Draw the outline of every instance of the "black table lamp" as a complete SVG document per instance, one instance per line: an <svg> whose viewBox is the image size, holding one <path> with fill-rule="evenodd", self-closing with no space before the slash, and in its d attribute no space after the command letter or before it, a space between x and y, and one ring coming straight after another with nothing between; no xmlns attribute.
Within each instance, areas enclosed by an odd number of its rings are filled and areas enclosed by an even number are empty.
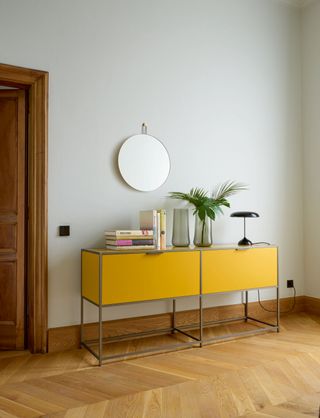
<svg viewBox="0 0 320 418"><path fill-rule="evenodd" d="M252 242L248 239L246 237L246 218L255 218L259 217L259 214L255 212L245 211L241 211L239 212L235 212L230 215L232 217L239 217L244 218L244 236L238 243L239 246L251 246L252 244Z"/></svg>

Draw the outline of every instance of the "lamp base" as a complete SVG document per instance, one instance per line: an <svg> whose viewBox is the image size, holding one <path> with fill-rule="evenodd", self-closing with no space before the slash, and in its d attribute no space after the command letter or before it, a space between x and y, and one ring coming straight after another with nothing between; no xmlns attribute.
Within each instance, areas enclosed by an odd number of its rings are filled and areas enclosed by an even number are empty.
<svg viewBox="0 0 320 418"><path fill-rule="evenodd" d="M253 245L251 241L245 237L239 241L238 244L240 246L251 246Z"/></svg>

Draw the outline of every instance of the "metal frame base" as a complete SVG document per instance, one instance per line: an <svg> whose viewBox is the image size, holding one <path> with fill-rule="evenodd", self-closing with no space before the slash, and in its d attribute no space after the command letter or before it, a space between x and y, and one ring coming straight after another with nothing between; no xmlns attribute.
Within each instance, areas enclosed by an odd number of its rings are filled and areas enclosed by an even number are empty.
<svg viewBox="0 0 320 418"><path fill-rule="evenodd" d="M205 339L202 343L202 345L212 344L215 342L221 342L221 340L227 341L238 337L247 336L253 335L269 331L275 331L275 329L272 325L272 327L268 327L258 328L254 330L252 330L242 331L238 333L226 334L219 336L214 337L207 339Z"/></svg>
<svg viewBox="0 0 320 418"><path fill-rule="evenodd" d="M82 341L81 346L85 347L99 362L100 367L102 362L102 361L118 359L124 359L128 357L138 356L141 355L158 352L159 353L171 351L175 349L191 348L196 343L192 342L189 342L173 344L164 345L160 347L154 347L143 350L133 352L129 352L124 354L119 354L103 356L99 357L99 354L86 343Z"/></svg>
<svg viewBox="0 0 320 418"><path fill-rule="evenodd" d="M132 333L111 337L102 337L103 330L102 323L102 307L82 296L81 297L81 329L80 346L86 348L98 361L100 367L103 361L110 360L119 359L151 353L172 351L176 349L190 348L201 343L201 339L183 330L195 329L201 325L199 324L192 324L179 327L176 326L176 299L172 299L172 326L169 328ZM193 340L193 341L178 342L171 344L166 344L161 346L153 347L144 350L112 355L103 355L103 344L108 344L118 342L131 340L149 336L156 336L176 333L176 332L181 334ZM88 340L84 340L84 308L83 304L84 300L91 303L99 309L99 337L96 339ZM91 345L99 345L98 350L95 350Z"/></svg>
<svg viewBox="0 0 320 418"><path fill-rule="evenodd" d="M180 342L172 344L167 344L142 350L120 354L108 355L100 355L99 350L96 350L91 346L100 344L99 338L85 341L81 340L81 347L85 348L99 361L99 365L101 365L103 361L109 360L124 359L130 357L138 356L150 353L174 351L176 349L184 349L191 348L195 346L202 346L220 342L224 340L227 341L238 337L254 335L269 331L279 332L279 326L250 316L244 316L214 321L202 322L202 329L231 323L243 321L247 322L249 320L266 325L266 326L251 330L241 331L242 332L221 335L209 338L203 338L201 339L184 330L195 330L200 328L198 323L189 324L178 327L175 326L175 309L173 312L173 327L169 328L126 334L107 338L102 338L102 345L112 343L137 339L143 337L164 335L177 332L193 340L193 341Z"/></svg>
<svg viewBox="0 0 320 418"><path fill-rule="evenodd" d="M200 340L196 337L186 332L179 328L175 327L165 329L153 330L142 332L127 334L122 335L113 337L103 338L102 341L102 345L107 344L136 339L143 337L152 336L156 336L169 334L173 334L174 332L178 332L187 337L192 339L194 341L179 342L171 344L166 344L161 346L153 347L143 350L125 353L121 354L109 355L104 355L100 354L100 350L96 350L91 346L94 345L100 344L99 338L85 341L81 341L81 347L85 348L99 361L99 365L101 365L102 361L108 360L119 359L123 359L127 357L138 356L144 354L158 352L163 352L172 351L178 348L182 349L185 348L189 348L195 345L198 345Z"/></svg>
<svg viewBox="0 0 320 418"><path fill-rule="evenodd" d="M223 323L230 323L239 321L243 321L247 322L249 320L264 324L268 326L264 327L260 327L256 329L248 330L243 331L235 333L221 335L203 339L202 344L203 345L211 344L215 342L219 342L222 340L228 340L243 336L248 336L258 334L263 332L272 331L279 332L279 325L270 323L248 316L246 317L233 318L229 319L216 321L210 321L203 324L204 328L221 325Z"/></svg>
<svg viewBox="0 0 320 418"><path fill-rule="evenodd" d="M253 317L248 314L248 305L249 301L248 294L248 290L243 291L245 294L245 300L243 304L244 308L244 316L233 318L226 319L215 321L207 321L201 326L205 327L216 326L225 323L229 323L239 321L243 321L248 322L248 320L256 322L267 326L251 330L247 330L236 333L221 335L203 339L202 337L201 345L205 345L223 340L228 340L239 337L244 336L254 335L260 333L270 331L280 332L280 308L279 291L279 287L277 284L276 289L276 298L277 302L276 317L276 323L270 323Z"/></svg>

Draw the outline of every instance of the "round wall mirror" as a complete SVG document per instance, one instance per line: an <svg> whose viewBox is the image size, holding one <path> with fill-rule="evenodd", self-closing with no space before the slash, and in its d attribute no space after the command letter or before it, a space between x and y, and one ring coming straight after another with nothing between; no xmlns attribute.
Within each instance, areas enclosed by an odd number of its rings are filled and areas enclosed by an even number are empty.
<svg viewBox="0 0 320 418"><path fill-rule="evenodd" d="M118 164L121 175L128 185L139 191L153 191L160 187L166 180L169 174L170 168L170 160L169 155L164 145L156 138L147 134L140 134L129 137L123 144L119 152L118 159Z"/></svg>

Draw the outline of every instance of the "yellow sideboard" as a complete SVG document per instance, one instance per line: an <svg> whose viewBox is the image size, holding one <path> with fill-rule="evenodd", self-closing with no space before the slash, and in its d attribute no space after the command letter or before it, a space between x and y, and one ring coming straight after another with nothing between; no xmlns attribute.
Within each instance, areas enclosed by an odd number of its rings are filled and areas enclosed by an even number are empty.
<svg viewBox="0 0 320 418"><path fill-rule="evenodd" d="M207 342L203 336L203 329L207 324L203 320L203 301L205 296L210 294L240 291L244 292L245 297L244 308L244 317L234 319L250 320L260 322L269 328L279 331L279 297L278 274L278 251L276 246L243 247L223 245L206 248L172 248L162 251L115 251L95 249L82 249L81 268L81 344L94 354L101 364L102 360L110 357L102 355L102 345L104 341L102 334L102 308L108 306L166 299L171 299L173 303L173 325L168 332L180 332L192 339L189 345L200 344ZM257 320L248 315L248 290L273 287L277 290L277 324L272 324ZM176 299L195 295L199 300L199 313L198 336L194 336L175 326L175 313ZM91 343L99 343L99 349L98 354L83 338L83 329L84 319L83 304L84 300L94 304L99 308L99 338Z"/></svg>

